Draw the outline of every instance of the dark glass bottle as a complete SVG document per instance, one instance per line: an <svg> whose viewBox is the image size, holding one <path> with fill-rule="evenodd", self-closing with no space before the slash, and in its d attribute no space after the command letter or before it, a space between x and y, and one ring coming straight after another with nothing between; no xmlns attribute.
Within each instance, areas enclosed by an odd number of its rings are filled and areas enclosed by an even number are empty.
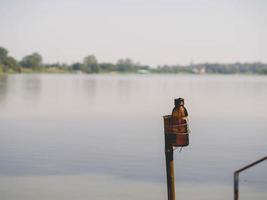
<svg viewBox="0 0 267 200"><path fill-rule="evenodd" d="M188 127L187 121L188 113L185 107L184 106L184 99L180 98L176 99L175 100L175 107L173 108L172 115L172 120L173 132L175 135L175 141L173 140L172 145L175 146L186 146L189 144L189 140L188 133L189 132Z"/></svg>

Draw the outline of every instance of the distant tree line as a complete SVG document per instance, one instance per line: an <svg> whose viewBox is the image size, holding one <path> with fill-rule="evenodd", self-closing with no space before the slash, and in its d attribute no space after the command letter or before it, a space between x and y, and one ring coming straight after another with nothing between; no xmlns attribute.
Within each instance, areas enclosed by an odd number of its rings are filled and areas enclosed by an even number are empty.
<svg viewBox="0 0 267 200"><path fill-rule="evenodd" d="M189 65L185 66L177 65L168 66L170 65L159 66L155 69L150 70L156 73L184 73L205 74L240 74L238 73L247 74L267 74L267 64L265 63L256 62L254 63L233 63L229 64L223 63L208 63Z"/></svg>
<svg viewBox="0 0 267 200"><path fill-rule="evenodd" d="M3 72L7 72L11 70L16 71L20 71L20 65L16 59L8 55L8 50L4 49L6 48L0 47L0 73Z"/></svg>
<svg viewBox="0 0 267 200"><path fill-rule="evenodd" d="M230 64L220 63L204 63L200 64L180 65L166 65L158 66L155 68L147 65L143 65L128 58L123 59L119 59L115 64L107 62L99 63L97 59L94 55L89 55L85 57L81 62L76 62L70 65L63 63L55 63L49 64L43 63L42 56L38 53L33 53L24 57L19 61L13 57L8 54L8 50L3 47L0 47L0 74L3 73L43 72L71 72L98 73L109 73L113 72L126 73L180 73L203 74L207 73L212 74L216 73L219 74L235 74L239 73L256 74L267 74L267 64L258 62L252 63L234 63Z"/></svg>
<svg viewBox="0 0 267 200"><path fill-rule="evenodd" d="M149 66L145 66L138 63L133 62L132 60L128 58L124 59L119 59L116 64L107 62L101 63L99 63L94 55L89 55L84 58L82 63L77 62L69 66L70 69L76 71L82 71L88 73L101 73L112 72L131 73L136 73L140 70L149 70L150 68Z"/></svg>
<svg viewBox="0 0 267 200"><path fill-rule="evenodd" d="M17 61L14 57L8 55L8 50L2 47L0 47L0 72L22 72L22 68L34 70L39 70L43 67L42 64L42 58L40 54L36 53L31 54L24 57L21 61Z"/></svg>

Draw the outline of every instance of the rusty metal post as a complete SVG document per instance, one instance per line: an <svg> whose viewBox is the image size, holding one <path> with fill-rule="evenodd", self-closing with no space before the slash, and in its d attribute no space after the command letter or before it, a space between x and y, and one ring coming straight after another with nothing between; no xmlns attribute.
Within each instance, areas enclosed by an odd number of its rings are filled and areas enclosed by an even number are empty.
<svg viewBox="0 0 267 200"><path fill-rule="evenodd" d="M234 176L234 200L238 200L239 196L239 190L238 192L239 184L239 173L236 173L235 171Z"/></svg>
<svg viewBox="0 0 267 200"><path fill-rule="evenodd" d="M258 164L263 161L267 159L267 156L264 157L250 164L245 166L234 172L234 200L238 200L239 198L239 173L240 173L245 170L252 167L257 164Z"/></svg>
<svg viewBox="0 0 267 200"><path fill-rule="evenodd" d="M173 148L169 141L166 137L167 137L167 134L165 134L165 147L166 165L167 182L168 200L175 200L175 184L174 167L173 152Z"/></svg>
<svg viewBox="0 0 267 200"><path fill-rule="evenodd" d="M168 200L175 200L175 183L174 166L173 151L174 151L173 147L181 147L188 146L189 144L189 139L188 132L189 134L188 121L187 119L188 115L187 109L184 106L184 100L183 98L179 98L174 100L175 107L173 108L172 113L171 115L167 115L163 116L164 122L165 147L166 166L167 184Z"/></svg>

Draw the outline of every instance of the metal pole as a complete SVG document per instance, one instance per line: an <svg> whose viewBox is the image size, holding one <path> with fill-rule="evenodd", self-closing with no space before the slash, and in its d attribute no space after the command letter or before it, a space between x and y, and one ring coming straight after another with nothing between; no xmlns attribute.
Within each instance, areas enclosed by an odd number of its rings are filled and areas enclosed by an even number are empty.
<svg viewBox="0 0 267 200"><path fill-rule="evenodd" d="M239 196L239 173L234 173L234 200L238 200Z"/></svg>
<svg viewBox="0 0 267 200"><path fill-rule="evenodd" d="M245 166L234 172L234 200L238 200L239 198L239 173L257 164L258 164L263 161L267 159L267 156L264 157L250 164Z"/></svg>
<svg viewBox="0 0 267 200"><path fill-rule="evenodd" d="M166 163L167 181L167 182L168 200L175 200L175 184L174 167L173 152L173 148L168 140L167 135L166 133L165 135L165 149Z"/></svg>

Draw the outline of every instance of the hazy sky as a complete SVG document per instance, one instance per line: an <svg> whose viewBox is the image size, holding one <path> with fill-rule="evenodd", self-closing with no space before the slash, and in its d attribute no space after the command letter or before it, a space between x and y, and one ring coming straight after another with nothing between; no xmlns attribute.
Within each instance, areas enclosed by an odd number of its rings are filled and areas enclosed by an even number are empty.
<svg viewBox="0 0 267 200"><path fill-rule="evenodd" d="M267 0L261 0L140 0L23 0L0 0L0 45L8 49L11 55L18 59L35 51L40 53L43 57L44 62L68 62L81 61L86 55L95 54L100 62L108 61L115 62L120 58L129 57L144 64L187 64L191 61L196 62L251 62L258 61L267 62Z"/></svg>

